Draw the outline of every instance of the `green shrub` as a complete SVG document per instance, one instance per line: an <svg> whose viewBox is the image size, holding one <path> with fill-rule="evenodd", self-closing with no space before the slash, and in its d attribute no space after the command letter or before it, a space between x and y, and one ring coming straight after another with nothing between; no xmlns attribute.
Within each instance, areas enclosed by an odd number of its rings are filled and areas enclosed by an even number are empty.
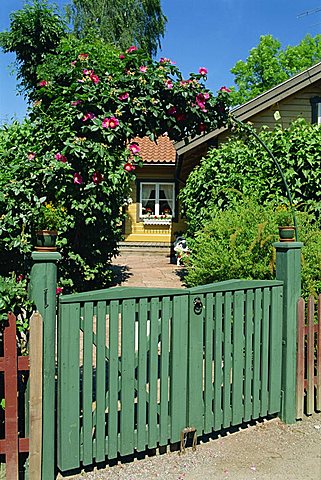
<svg viewBox="0 0 321 480"><path fill-rule="evenodd" d="M244 199L240 202L232 201L231 205L222 211L215 207L209 212L210 220L194 237L187 240L192 252L188 269L187 282L189 286L193 286L231 279L275 279L275 250L272 245L278 238L278 230L279 218L282 214L282 210L275 210L271 204L263 206L253 199ZM321 293L321 227L314 215L301 212L298 216L300 239L304 244L302 251L303 262L302 271L302 290L304 295Z"/></svg>
<svg viewBox="0 0 321 480"><path fill-rule="evenodd" d="M191 235L199 229L210 217L211 207L215 206L224 209L230 202L243 196L257 198L259 202L272 201L278 204L284 200L285 192L281 177L275 167L272 159L250 133L244 137L232 137L218 148L212 149L197 168L193 170L188 179L186 186L180 194L188 225L188 230ZM265 129L259 133L260 137L267 144L282 167L295 203L320 212L321 200L321 129L316 125L309 124L302 118L292 123L290 127L284 130L278 125L273 131Z"/></svg>

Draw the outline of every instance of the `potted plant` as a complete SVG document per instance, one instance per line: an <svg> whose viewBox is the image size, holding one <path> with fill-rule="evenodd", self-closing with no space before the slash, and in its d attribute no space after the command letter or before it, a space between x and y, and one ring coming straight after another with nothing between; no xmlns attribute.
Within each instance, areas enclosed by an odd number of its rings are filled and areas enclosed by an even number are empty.
<svg viewBox="0 0 321 480"><path fill-rule="evenodd" d="M291 242L295 241L295 226L293 226L293 215L291 211L285 208L283 209L278 211L277 213L277 217L279 233L279 237L281 242Z"/></svg>
<svg viewBox="0 0 321 480"><path fill-rule="evenodd" d="M36 243L35 250L40 251L56 251L56 241L58 233L59 228L63 222L64 214L64 208L58 205L54 205L51 201L40 206L38 219L37 220Z"/></svg>

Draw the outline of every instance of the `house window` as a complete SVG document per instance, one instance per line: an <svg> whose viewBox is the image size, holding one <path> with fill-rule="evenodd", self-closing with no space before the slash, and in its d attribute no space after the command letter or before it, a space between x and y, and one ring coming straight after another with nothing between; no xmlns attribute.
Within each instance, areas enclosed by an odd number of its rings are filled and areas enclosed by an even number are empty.
<svg viewBox="0 0 321 480"><path fill-rule="evenodd" d="M175 183L152 183L142 182L140 185L140 217L146 217L152 215L158 216L163 215L169 215L173 217L175 216Z"/></svg>
<svg viewBox="0 0 321 480"><path fill-rule="evenodd" d="M312 123L319 125L321 125L321 97L314 97L310 99L310 101L312 109Z"/></svg>

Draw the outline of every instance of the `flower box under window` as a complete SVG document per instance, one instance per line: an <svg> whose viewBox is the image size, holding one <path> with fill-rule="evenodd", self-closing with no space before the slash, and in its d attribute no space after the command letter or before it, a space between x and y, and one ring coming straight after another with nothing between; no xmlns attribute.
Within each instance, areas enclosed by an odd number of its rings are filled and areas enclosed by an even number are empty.
<svg viewBox="0 0 321 480"><path fill-rule="evenodd" d="M171 225L172 221L172 217L164 218L158 217L154 217L154 219L152 216L148 217L143 218L143 221L144 225Z"/></svg>

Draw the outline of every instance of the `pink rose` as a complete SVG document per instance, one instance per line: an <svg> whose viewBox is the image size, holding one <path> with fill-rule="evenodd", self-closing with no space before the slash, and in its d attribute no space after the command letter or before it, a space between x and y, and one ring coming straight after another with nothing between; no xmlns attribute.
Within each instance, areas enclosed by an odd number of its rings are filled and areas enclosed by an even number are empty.
<svg viewBox="0 0 321 480"><path fill-rule="evenodd" d="M36 154L32 152L31 151L28 155L28 160L33 160L36 156Z"/></svg>
<svg viewBox="0 0 321 480"><path fill-rule="evenodd" d="M135 168L131 163L127 162L124 166L124 170L130 173L131 172L134 170L135 170Z"/></svg>
<svg viewBox="0 0 321 480"><path fill-rule="evenodd" d="M126 100L127 98L128 100L129 94L130 93L126 92L118 96L118 99L122 101Z"/></svg>
<svg viewBox="0 0 321 480"><path fill-rule="evenodd" d="M40 81L38 84L41 88L42 87L49 85L47 84L49 83L45 80Z"/></svg>
<svg viewBox="0 0 321 480"><path fill-rule="evenodd" d="M177 112L177 110L175 106L172 107L167 110L167 114L170 115L175 115Z"/></svg>
<svg viewBox="0 0 321 480"><path fill-rule="evenodd" d="M71 62L71 66L75 66L77 62L77 60L75 60Z"/></svg>
<svg viewBox="0 0 321 480"><path fill-rule="evenodd" d="M82 185L81 184L83 183L83 179L80 173L74 173L73 178L74 184Z"/></svg>
<svg viewBox="0 0 321 480"><path fill-rule="evenodd" d="M135 46L130 46L126 51L126 53L130 53L137 50L137 47Z"/></svg>
<svg viewBox="0 0 321 480"><path fill-rule="evenodd" d="M88 54L87 54L82 53L78 55L78 59L82 61L84 61L88 59Z"/></svg>
<svg viewBox="0 0 321 480"><path fill-rule="evenodd" d="M231 90L225 86L222 86L220 89L220 91L228 93L232 92L231 91Z"/></svg>
<svg viewBox="0 0 321 480"><path fill-rule="evenodd" d="M56 290L56 295L60 295L63 291L63 288L61 287L57 287Z"/></svg>
<svg viewBox="0 0 321 480"><path fill-rule="evenodd" d="M105 118L102 123L102 128L107 128L114 129L119 125L119 121L118 119L114 117L109 117L111 118Z"/></svg>
<svg viewBox="0 0 321 480"><path fill-rule="evenodd" d="M119 59L123 60L125 57L125 55L124 54L120 54L119 57Z"/></svg>
<svg viewBox="0 0 321 480"><path fill-rule="evenodd" d="M91 112L89 112L85 114L82 120L84 122L88 120L90 120L96 118L95 114Z"/></svg>
<svg viewBox="0 0 321 480"><path fill-rule="evenodd" d="M208 71L205 67L200 67L199 70L199 74L203 76L207 75Z"/></svg>
<svg viewBox="0 0 321 480"><path fill-rule="evenodd" d="M99 172L95 171L92 177L94 183L97 185L102 182L104 178L102 174Z"/></svg>
<svg viewBox="0 0 321 480"><path fill-rule="evenodd" d="M60 153L56 153L58 154L55 154L55 158L56 160L61 162L66 163L67 159L65 156Z"/></svg>
<svg viewBox="0 0 321 480"><path fill-rule="evenodd" d="M16 282L19 283L24 279L24 275L22 274L20 274L20 275L16 277Z"/></svg>
<svg viewBox="0 0 321 480"><path fill-rule="evenodd" d="M168 89L172 89L173 87L173 85L172 80L169 79L165 81L165 83Z"/></svg>
<svg viewBox="0 0 321 480"><path fill-rule="evenodd" d="M140 151L140 148L138 144L139 143L133 142L129 145L129 149L133 155L138 155Z"/></svg>
<svg viewBox="0 0 321 480"><path fill-rule="evenodd" d="M84 68L83 73L84 75L89 76L87 75L92 75L94 73L93 70L85 69Z"/></svg>
<svg viewBox="0 0 321 480"><path fill-rule="evenodd" d="M139 70L141 71L139 72L146 73L148 68L147 66L140 66Z"/></svg>
<svg viewBox="0 0 321 480"><path fill-rule="evenodd" d="M165 57L161 57L159 61L159 63L171 63L171 60L170 59Z"/></svg>
<svg viewBox="0 0 321 480"><path fill-rule="evenodd" d="M98 84L100 81L99 77L97 76L99 75L91 74L90 77L94 84Z"/></svg>

